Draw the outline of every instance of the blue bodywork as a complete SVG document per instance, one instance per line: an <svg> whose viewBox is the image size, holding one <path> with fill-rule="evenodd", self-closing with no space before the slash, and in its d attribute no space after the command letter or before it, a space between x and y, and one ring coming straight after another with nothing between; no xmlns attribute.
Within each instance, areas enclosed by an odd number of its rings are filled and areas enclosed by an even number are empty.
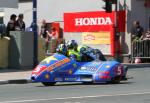
<svg viewBox="0 0 150 103"><path fill-rule="evenodd" d="M92 82L96 83L103 82L107 82L111 81L116 77L120 77L119 81L124 80L122 79L126 77L127 70L119 62L115 61L99 61L97 60L89 62L78 62L67 57L61 54L59 54L55 53L42 61L32 72L31 78L33 81L34 82L45 82L49 83L54 82Z"/></svg>

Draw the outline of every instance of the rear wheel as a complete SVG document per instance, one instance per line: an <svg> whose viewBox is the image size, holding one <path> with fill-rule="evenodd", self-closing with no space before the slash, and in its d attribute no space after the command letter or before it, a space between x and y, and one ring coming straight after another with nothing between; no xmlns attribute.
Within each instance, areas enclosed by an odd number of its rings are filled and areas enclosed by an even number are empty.
<svg viewBox="0 0 150 103"><path fill-rule="evenodd" d="M113 78L112 77L111 81L107 82L108 83L115 84L119 84L121 80L121 76L117 76Z"/></svg>
<svg viewBox="0 0 150 103"><path fill-rule="evenodd" d="M43 82L41 83L45 86L53 86L57 83L55 82Z"/></svg>
<svg viewBox="0 0 150 103"><path fill-rule="evenodd" d="M112 78L111 82L114 84L119 84L121 80L121 76L117 76L117 77Z"/></svg>

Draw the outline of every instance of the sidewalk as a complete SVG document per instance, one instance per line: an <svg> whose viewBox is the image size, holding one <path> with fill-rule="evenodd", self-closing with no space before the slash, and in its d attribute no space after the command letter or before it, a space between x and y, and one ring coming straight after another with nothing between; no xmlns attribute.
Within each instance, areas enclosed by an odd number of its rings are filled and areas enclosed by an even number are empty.
<svg viewBox="0 0 150 103"><path fill-rule="evenodd" d="M0 85L3 84L20 84L27 83L31 83L30 77L31 75L32 69L18 69L20 70L16 69L0 69ZM129 69L136 68L150 67L150 63L140 64L132 64L128 63L127 65L127 63L123 63L123 65L128 66Z"/></svg>
<svg viewBox="0 0 150 103"><path fill-rule="evenodd" d="M32 82L30 81L31 71L33 70L29 69L25 70L21 69L23 70L19 69L21 70L13 69L0 69L0 84L12 84L12 83L16 84L14 83L18 84Z"/></svg>

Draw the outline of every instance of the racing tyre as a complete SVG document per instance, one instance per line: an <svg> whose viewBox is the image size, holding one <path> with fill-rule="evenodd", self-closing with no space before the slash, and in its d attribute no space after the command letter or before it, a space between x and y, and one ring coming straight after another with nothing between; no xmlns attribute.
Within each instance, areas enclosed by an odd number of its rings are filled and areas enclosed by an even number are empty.
<svg viewBox="0 0 150 103"><path fill-rule="evenodd" d="M119 84L121 80L121 76L117 76L117 77L112 78L111 82L114 84Z"/></svg>
<svg viewBox="0 0 150 103"><path fill-rule="evenodd" d="M57 83L55 82L43 82L41 83L45 86L53 86Z"/></svg>
<svg viewBox="0 0 150 103"><path fill-rule="evenodd" d="M118 76L113 78L112 77L111 81L107 82L108 83L115 84L119 84L121 80L121 76Z"/></svg>

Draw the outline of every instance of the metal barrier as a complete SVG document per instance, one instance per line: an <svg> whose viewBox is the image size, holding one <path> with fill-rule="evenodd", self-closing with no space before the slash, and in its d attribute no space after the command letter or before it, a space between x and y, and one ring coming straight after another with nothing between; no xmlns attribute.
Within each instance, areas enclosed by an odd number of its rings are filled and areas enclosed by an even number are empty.
<svg viewBox="0 0 150 103"><path fill-rule="evenodd" d="M131 62L133 63L135 59L135 58L139 58L143 60L149 60L150 58L150 40L144 40L142 41L136 41L132 42L132 44L131 49L132 47L131 56L132 56L131 59L132 59Z"/></svg>

